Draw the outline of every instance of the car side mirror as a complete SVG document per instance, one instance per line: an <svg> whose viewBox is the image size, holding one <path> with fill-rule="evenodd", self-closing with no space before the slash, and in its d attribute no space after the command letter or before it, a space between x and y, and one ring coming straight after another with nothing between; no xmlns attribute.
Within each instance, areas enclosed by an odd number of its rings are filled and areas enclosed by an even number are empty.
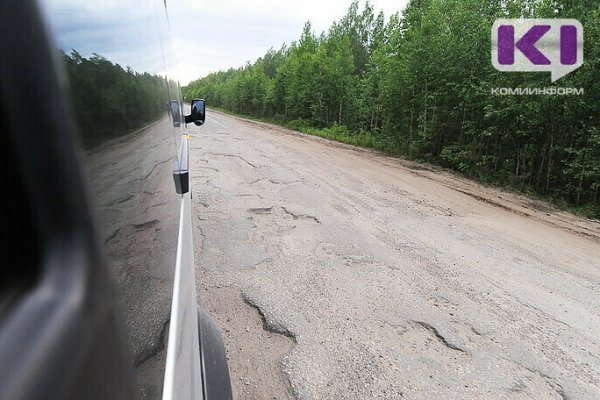
<svg viewBox="0 0 600 400"><path fill-rule="evenodd" d="M196 125L199 126L203 125L205 121L205 99L193 99L191 105L191 114L185 116L185 124L192 122Z"/></svg>

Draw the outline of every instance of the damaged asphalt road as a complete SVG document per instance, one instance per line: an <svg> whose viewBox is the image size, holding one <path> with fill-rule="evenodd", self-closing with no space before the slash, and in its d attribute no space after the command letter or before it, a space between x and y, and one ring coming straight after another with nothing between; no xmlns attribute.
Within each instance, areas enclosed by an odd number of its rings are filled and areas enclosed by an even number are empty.
<svg viewBox="0 0 600 400"><path fill-rule="evenodd" d="M96 206L97 220L102 222L102 231L113 278L118 294L118 302L127 332L129 345L135 364L139 399L157 399L161 397L165 366L167 335L172 295L178 233L180 201L173 191L172 164L174 138L165 134L169 129L170 122L165 118L138 131L108 142L87 153L87 162L91 171L102 171L92 174L91 186Z"/></svg>
<svg viewBox="0 0 600 400"><path fill-rule="evenodd" d="M205 126L191 129L191 161L195 244L199 300L221 326L227 348L235 398L357 399L362 398L401 399L509 398L514 399L598 399L600 388L600 223L577 218L517 195L486 188L438 170L292 132L270 125L248 121L209 110Z"/></svg>

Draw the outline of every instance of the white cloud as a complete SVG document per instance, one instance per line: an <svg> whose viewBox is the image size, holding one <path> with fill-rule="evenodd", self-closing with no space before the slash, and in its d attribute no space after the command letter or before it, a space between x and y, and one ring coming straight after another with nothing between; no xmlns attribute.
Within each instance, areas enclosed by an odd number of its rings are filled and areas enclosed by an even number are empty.
<svg viewBox="0 0 600 400"><path fill-rule="evenodd" d="M351 0L340 0L268 1L264 0L246 1L239 0L216 2L203 2L195 0L183 0L169 3L168 7L175 49L179 63L180 81L185 84L210 72L241 66L262 56L271 47L278 49L281 45L298 39L306 21L310 20L314 31L318 34L328 29L331 23L342 18L351 4ZM375 0L370 2L374 7L375 13L383 10L386 18L404 8L408 0ZM359 10L363 9L364 1L360 2Z"/></svg>
<svg viewBox="0 0 600 400"><path fill-rule="evenodd" d="M59 48L68 53L74 48L86 58L96 53L124 67L129 66L138 72L164 73L164 63L161 51L158 23L152 2L147 2L147 7L135 7L124 9L121 1L115 0L104 0L100 2L83 2L75 0L44 0L42 5L55 40ZM168 27L164 24L163 31L168 35Z"/></svg>
<svg viewBox="0 0 600 400"><path fill-rule="evenodd" d="M121 0L84 1L76 0L41 0L46 10L59 47L68 52L74 48L87 57L97 53L122 66L130 66L138 72L164 73L166 63L168 76L180 81L183 85L210 72L241 66L264 55L269 48L279 49L281 45L298 39L306 21L310 19L314 31L318 34L328 29L331 23L344 17L352 0L304 0L300 1L234 0L213 1L187 0L167 0L173 47L165 39L162 46L158 36L168 39L169 29L163 19L156 17L155 11L162 12L164 0L140 0L126 4ZM386 17L404 8L408 0L370 0L376 13L383 9ZM359 10L363 9L365 0L361 0ZM165 56L164 61L161 56L161 46ZM173 67L178 60L179 68Z"/></svg>

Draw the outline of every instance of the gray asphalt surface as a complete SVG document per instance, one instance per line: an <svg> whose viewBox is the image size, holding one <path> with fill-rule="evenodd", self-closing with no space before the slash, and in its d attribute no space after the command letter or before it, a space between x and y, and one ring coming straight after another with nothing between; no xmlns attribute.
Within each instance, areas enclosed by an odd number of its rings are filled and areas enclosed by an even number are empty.
<svg viewBox="0 0 600 400"><path fill-rule="evenodd" d="M480 186L438 170L292 132L266 124L251 122L209 110L205 126L191 129L191 164L199 300L214 314L224 333L237 398L295 397L301 399L500 399L600 399L600 223L581 219L523 197ZM269 359L284 373L264 375L260 361ZM247 313L249 319L266 319L261 336L247 320L240 322ZM270 343L271 335L288 340ZM257 342L263 347L253 352Z"/></svg>
<svg viewBox="0 0 600 400"><path fill-rule="evenodd" d="M125 324L136 369L141 399L161 399L164 375L166 335L170 312L175 266L180 204L180 199L175 192L172 174L172 164L176 154L174 138L168 134L170 121L166 118L138 132L111 141L87 154L87 160L98 221L112 269L112 276L117 287L118 299Z"/></svg>

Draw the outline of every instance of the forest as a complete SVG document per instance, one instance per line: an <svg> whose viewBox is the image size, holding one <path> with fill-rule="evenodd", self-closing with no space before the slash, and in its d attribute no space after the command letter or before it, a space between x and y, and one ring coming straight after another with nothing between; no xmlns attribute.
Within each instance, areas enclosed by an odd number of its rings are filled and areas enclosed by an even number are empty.
<svg viewBox="0 0 600 400"><path fill-rule="evenodd" d="M212 106L235 113L266 120L307 132L442 166L487 184L502 186L551 201L562 208L568 208L592 218L600 218L600 2L585 0L411 0L405 9L387 17L368 3L362 9L357 2L352 3L344 17L333 23L326 32L316 34L308 21L298 40L267 51L262 57L239 68L216 72L194 81L184 88L184 99L202 97ZM491 65L491 26L497 18L577 18L584 27L584 65L552 84L549 73L501 72ZM548 95L492 95L493 88L545 88L549 87L584 88L583 94L566 96Z"/></svg>
<svg viewBox="0 0 600 400"><path fill-rule="evenodd" d="M95 54L88 58L84 57L74 49L71 54L61 53L64 60L66 72L69 79L71 102L77 122L81 140L85 148L91 148L107 140L129 133L154 121L167 113L166 103L169 99L165 97L168 85L164 77L147 73L138 73L128 67L124 69L119 65L114 63L99 55Z"/></svg>

